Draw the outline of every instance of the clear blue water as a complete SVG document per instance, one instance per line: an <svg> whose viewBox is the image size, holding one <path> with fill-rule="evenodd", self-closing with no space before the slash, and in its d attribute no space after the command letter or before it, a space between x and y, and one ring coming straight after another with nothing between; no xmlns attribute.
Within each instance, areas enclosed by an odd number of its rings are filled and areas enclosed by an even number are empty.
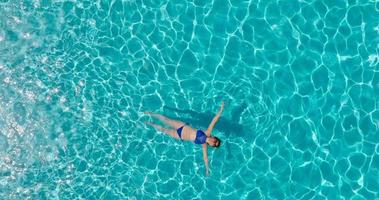
<svg viewBox="0 0 379 200"><path fill-rule="evenodd" d="M379 2L371 0L264 1L222 0L206 1L152 0L100 1L0 0L0 199L379 199ZM188 123L197 128L204 129L217 111L222 100L226 103L225 110L213 133L224 142L219 149L209 148L210 176L205 178L201 148L189 142L183 143L145 126L143 122L150 119L141 113L148 109Z"/></svg>

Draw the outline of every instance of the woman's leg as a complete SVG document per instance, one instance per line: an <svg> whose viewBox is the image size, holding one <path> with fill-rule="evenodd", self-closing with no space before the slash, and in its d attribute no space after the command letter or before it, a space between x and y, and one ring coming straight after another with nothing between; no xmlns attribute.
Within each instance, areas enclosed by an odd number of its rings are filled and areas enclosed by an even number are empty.
<svg viewBox="0 0 379 200"><path fill-rule="evenodd" d="M158 130L171 136L177 139L180 139L176 131L176 130L171 129L167 129L159 125L149 122L145 122L145 124L152 126Z"/></svg>
<svg viewBox="0 0 379 200"><path fill-rule="evenodd" d="M175 129L179 129L181 127L185 125L185 123L180 121L174 120L166 117L162 115L149 112L145 112L145 114L147 114L153 117L158 119L164 123L170 126Z"/></svg>

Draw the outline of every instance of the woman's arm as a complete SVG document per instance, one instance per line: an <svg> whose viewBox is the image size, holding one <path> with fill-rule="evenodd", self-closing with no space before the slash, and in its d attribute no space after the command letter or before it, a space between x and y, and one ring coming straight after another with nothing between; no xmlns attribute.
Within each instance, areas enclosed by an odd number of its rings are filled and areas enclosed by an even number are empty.
<svg viewBox="0 0 379 200"><path fill-rule="evenodd" d="M222 102L221 107L219 111L213 119L209 125L207 130L206 133L206 134L208 137L211 136L211 131L212 133L213 128L221 115L224 108L224 102Z"/></svg>
<svg viewBox="0 0 379 200"><path fill-rule="evenodd" d="M203 155L204 163L205 161L206 172L206 176L210 175L209 174L208 158L207 153L207 146L206 144L202 144Z"/></svg>

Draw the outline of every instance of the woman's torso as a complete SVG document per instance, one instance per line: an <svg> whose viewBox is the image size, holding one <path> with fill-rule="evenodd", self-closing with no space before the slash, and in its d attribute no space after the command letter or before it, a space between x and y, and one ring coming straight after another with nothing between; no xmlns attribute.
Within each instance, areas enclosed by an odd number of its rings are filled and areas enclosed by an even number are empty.
<svg viewBox="0 0 379 200"><path fill-rule="evenodd" d="M197 129L195 129L189 126L185 125L182 130L181 134L181 138L182 140L186 140L191 141L196 143L195 138L196 140L197 134ZM207 131L205 131L203 132L202 133L206 134L203 136L206 137L205 135L209 135L207 133ZM200 141L203 139L205 138L203 138L200 139L199 137ZM201 143L204 142L203 140ZM199 142L198 140L197 142Z"/></svg>
<svg viewBox="0 0 379 200"><path fill-rule="evenodd" d="M197 130L189 126L185 125L182 130L181 139L183 140L194 141L196 137L196 134Z"/></svg>

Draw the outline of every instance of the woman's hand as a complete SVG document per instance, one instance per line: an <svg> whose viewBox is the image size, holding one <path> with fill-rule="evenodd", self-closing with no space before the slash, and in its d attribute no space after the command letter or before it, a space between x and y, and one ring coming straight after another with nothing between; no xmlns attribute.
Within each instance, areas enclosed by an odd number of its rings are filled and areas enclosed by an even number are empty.
<svg viewBox="0 0 379 200"><path fill-rule="evenodd" d="M219 113L221 113L223 111L224 107L224 101L222 101L221 106Z"/></svg>
<svg viewBox="0 0 379 200"><path fill-rule="evenodd" d="M211 132L212 132L214 126L220 117L224 108L224 102L222 101L220 110L219 111L212 120L208 127L207 132L206 130L206 134L208 137L211 136Z"/></svg>

